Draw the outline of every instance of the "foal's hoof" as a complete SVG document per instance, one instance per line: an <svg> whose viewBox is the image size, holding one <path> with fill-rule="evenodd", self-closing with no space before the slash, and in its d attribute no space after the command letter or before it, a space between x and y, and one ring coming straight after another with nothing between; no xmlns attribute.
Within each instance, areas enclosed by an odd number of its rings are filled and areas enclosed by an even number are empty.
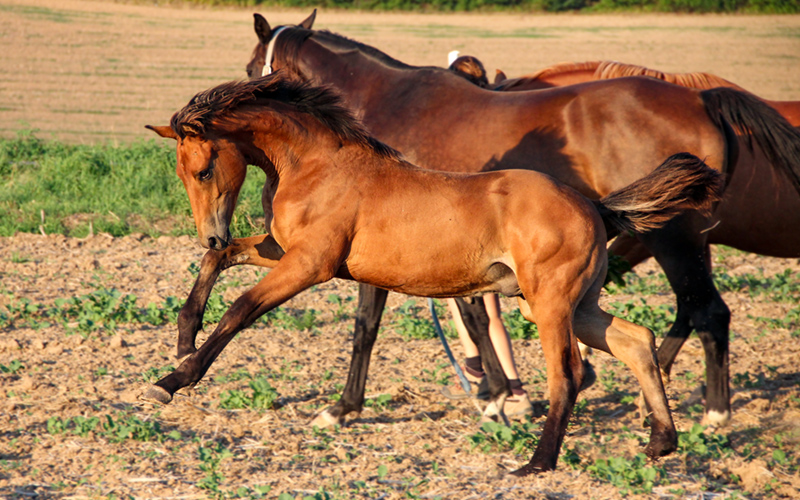
<svg viewBox="0 0 800 500"><path fill-rule="evenodd" d="M330 428L342 424L343 420L336 417L330 414L327 409L318 414L309 424L312 428L316 427L320 429Z"/></svg>
<svg viewBox="0 0 800 500"><path fill-rule="evenodd" d="M156 385L151 385L147 390L142 397L143 400L153 402L164 404L168 404L173 400L172 396L169 392L162 388Z"/></svg>
<svg viewBox="0 0 800 500"><path fill-rule="evenodd" d="M677 434L673 432L658 436L651 436L650 442L645 449L646 456L655 461L662 457L670 454L677 449Z"/></svg>

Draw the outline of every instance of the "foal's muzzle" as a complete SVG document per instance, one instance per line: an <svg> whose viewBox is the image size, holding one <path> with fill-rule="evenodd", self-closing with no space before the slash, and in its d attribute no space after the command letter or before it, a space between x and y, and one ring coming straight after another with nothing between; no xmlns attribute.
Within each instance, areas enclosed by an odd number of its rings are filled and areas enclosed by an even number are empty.
<svg viewBox="0 0 800 500"><path fill-rule="evenodd" d="M206 241L206 247L212 250L219 251L226 249L232 242L232 238L229 231L226 231L226 236L223 238L219 236L209 236Z"/></svg>

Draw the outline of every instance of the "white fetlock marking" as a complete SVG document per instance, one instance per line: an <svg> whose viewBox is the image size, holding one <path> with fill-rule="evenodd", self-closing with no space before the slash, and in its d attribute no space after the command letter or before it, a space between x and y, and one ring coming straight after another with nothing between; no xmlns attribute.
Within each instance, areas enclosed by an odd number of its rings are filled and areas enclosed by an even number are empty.
<svg viewBox="0 0 800 500"><path fill-rule="evenodd" d="M709 410L704 416L702 420L702 424L716 427L720 427L728 424L731 418L731 414L730 411L719 412L714 410Z"/></svg>
<svg viewBox="0 0 800 500"><path fill-rule="evenodd" d="M339 420L330 414L327 409L318 415L311 421L310 426L313 427L315 426L321 429L332 427L339 424Z"/></svg>

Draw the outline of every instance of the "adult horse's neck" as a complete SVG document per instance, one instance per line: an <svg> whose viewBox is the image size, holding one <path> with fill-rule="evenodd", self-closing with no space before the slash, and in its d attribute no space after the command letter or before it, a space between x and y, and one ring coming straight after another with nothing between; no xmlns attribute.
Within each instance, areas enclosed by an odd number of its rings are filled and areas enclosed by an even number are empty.
<svg viewBox="0 0 800 500"><path fill-rule="evenodd" d="M295 36L292 30L284 43L278 42L281 55L279 67L286 67L298 77L312 83L333 87L356 116L376 138L403 152L409 161L424 168L454 171L474 171L491 169L501 155L515 147L523 138L524 132L507 130L501 127L486 128L486 109L493 109L491 119L497 123L512 122L522 112L531 117L529 124L534 127L536 100L530 93L501 93L484 90L442 68L411 66L398 61L373 48L328 32L312 32L299 44L289 45ZM482 141L492 143L491 147L470 141L466 144L442 143L453 137L469 137L478 130L484 130ZM559 154L554 150L550 156ZM504 168L515 168L516 164Z"/></svg>
<svg viewBox="0 0 800 500"><path fill-rule="evenodd" d="M404 92L405 86L427 87L444 94L449 86L457 86L461 92L480 91L477 88L443 68L433 67L421 67L409 65L395 59L375 48L326 31L315 31L299 47L296 58L292 63L301 78L316 85L323 85L335 87L359 118L364 118L363 111L373 105L380 105L388 95ZM372 125L368 123L370 130Z"/></svg>

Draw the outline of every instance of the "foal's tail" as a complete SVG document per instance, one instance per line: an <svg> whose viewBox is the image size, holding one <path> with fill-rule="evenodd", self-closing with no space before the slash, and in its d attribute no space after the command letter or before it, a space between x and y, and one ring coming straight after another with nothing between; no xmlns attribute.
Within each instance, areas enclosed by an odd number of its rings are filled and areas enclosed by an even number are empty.
<svg viewBox="0 0 800 500"><path fill-rule="evenodd" d="M634 232L639 233L659 228L672 218L688 210L709 211L712 204L720 199L723 189L723 176L694 155L687 153L679 153L672 156L652 172L643 178L594 202L604 221L609 238L623 232Z"/></svg>
<svg viewBox="0 0 800 500"><path fill-rule="evenodd" d="M774 167L785 172L799 194L800 192L800 129L794 127L775 109L751 94L734 89L720 87L699 92L707 113L720 129L723 125L723 119L741 133L750 137L751 145L753 138Z"/></svg>

